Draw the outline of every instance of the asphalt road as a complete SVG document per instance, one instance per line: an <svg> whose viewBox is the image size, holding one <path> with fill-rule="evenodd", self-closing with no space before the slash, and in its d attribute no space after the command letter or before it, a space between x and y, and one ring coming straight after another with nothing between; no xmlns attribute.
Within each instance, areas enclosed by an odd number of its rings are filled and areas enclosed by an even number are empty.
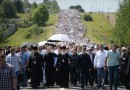
<svg viewBox="0 0 130 90"><path fill-rule="evenodd" d="M102 90L104 89L97 89L95 86L91 88L90 87L86 87L83 89L80 88L80 86L75 87L71 86L68 88L60 88L56 86L55 86L51 88L39 87L36 89L32 89L31 87L27 87L23 89L22 86L20 90ZM127 90L123 87L118 87L118 89L116 90ZM104 90L110 90L109 89L109 87L107 86L106 85Z"/></svg>

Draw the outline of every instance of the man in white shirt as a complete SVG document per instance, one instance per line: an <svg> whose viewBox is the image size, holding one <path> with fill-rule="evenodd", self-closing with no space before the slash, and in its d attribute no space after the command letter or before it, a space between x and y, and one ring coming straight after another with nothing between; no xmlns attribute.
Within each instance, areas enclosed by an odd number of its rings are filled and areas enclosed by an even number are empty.
<svg viewBox="0 0 130 90"><path fill-rule="evenodd" d="M102 86L102 89L106 89L104 88L105 78L105 68L104 70L106 56L107 54L107 50L106 52L103 48L103 45L100 44L99 47L99 51L97 51L95 56L94 63L94 68L98 69L97 70L97 76L98 84L98 88L99 90Z"/></svg>

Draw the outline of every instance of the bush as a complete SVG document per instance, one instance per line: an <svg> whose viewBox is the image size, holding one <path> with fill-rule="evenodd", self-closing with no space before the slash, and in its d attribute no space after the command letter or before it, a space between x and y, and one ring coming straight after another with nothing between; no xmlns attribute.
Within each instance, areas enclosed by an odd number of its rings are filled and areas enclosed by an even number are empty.
<svg viewBox="0 0 130 90"><path fill-rule="evenodd" d="M87 14L85 15L84 15L83 19L86 21L93 21L92 17L90 16L92 15Z"/></svg>
<svg viewBox="0 0 130 90"><path fill-rule="evenodd" d="M28 32L25 36L26 39L31 38L32 34Z"/></svg>
<svg viewBox="0 0 130 90"><path fill-rule="evenodd" d="M33 34L38 35L42 33L43 33L43 31L41 27L40 27L36 24L32 25L31 27L29 27L28 31Z"/></svg>

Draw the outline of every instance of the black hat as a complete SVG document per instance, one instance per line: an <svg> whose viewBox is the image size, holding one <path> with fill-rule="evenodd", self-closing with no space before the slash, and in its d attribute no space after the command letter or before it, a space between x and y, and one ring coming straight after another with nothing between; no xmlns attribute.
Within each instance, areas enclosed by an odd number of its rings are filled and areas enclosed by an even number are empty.
<svg viewBox="0 0 130 90"><path fill-rule="evenodd" d="M37 50L38 48L35 44L33 47L33 50Z"/></svg>
<svg viewBox="0 0 130 90"><path fill-rule="evenodd" d="M61 49L66 49L66 46L61 46Z"/></svg>
<svg viewBox="0 0 130 90"><path fill-rule="evenodd" d="M21 46L21 48L27 48L26 45L22 45L24 46Z"/></svg>
<svg viewBox="0 0 130 90"><path fill-rule="evenodd" d="M51 46L55 47L57 46L53 44L49 44L49 46Z"/></svg>

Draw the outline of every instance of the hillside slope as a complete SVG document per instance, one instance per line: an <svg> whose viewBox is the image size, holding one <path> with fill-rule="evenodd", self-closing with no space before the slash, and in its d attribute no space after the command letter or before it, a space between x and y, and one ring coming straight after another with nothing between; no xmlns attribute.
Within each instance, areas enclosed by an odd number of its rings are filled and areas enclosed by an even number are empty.
<svg viewBox="0 0 130 90"><path fill-rule="evenodd" d="M106 19L102 13L91 13L90 15L92 16L93 20L94 21L85 21L84 22L83 17L86 13L81 13L82 18L82 22L85 26L87 30L86 35L92 42L106 44L110 44L111 35L111 31L113 27L112 24L110 24L107 18Z"/></svg>
<svg viewBox="0 0 130 90"><path fill-rule="evenodd" d="M93 21L89 21L87 22L83 20L83 15L87 13L81 13L82 18L82 22L85 26L87 30L86 35L92 42L100 43L105 44L110 44L111 35L111 31L113 27L113 25L109 23L108 19L102 14L98 13L92 13L91 15L93 19ZM11 37L7 38L6 42L8 42L4 45L13 45L18 46L25 42L32 42L37 43L44 40L47 40L50 36L54 34L55 25L58 18L58 15L56 14L51 14L49 17L49 21L47 22L47 26L43 27L43 33L39 35L31 35L34 36L28 39L24 38L25 34L28 32L27 29L28 28L18 28L20 29L15 32L17 33L14 33Z"/></svg>
<svg viewBox="0 0 130 90"><path fill-rule="evenodd" d="M28 32L28 28L19 28L13 35L8 38L7 39L5 45L11 45L15 46L13 45L18 46L25 42L32 42L37 43L41 41L47 40L50 36L54 34L55 24L57 20L58 16L57 14L50 14L49 19L50 20L46 22L47 26L43 27L43 33L41 33L40 35L36 35L34 33L31 38L27 39L26 40L25 36Z"/></svg>

